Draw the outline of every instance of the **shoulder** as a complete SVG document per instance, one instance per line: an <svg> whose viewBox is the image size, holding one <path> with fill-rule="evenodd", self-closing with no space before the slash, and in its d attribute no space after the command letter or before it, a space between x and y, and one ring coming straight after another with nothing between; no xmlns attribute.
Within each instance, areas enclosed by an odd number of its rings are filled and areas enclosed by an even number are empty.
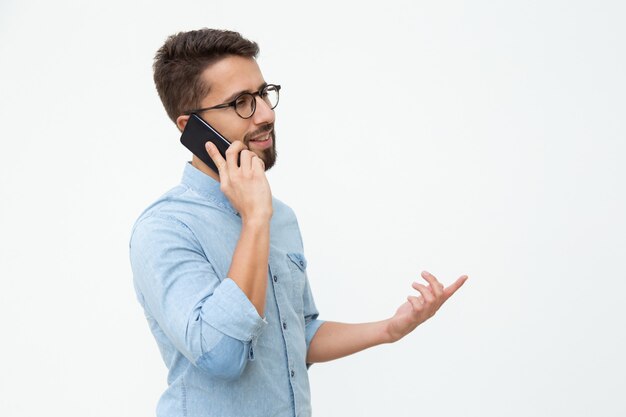
<svg viewBox="0 0 626 417"><path fill-rule="evenodd" d="M297 218L294 210L289 206L282 201L274 197L273 197L272 201L273 207L273 213L272 224L275 226L286 227L288 226L293 227L297 227Z"/></svg>
<svg viewBox="0 0 626 417"><path fill-rule="evenodd" d="M277 239L281 239L287 246L291 247L295 245L298 247L302 247L302 239L297 217L294 210L289 206L277 198L273 198L273 205L274 213L272 219L271 225Z"/></svg>
<svg viewBox="0 0 626 417"><path fill-rule="evenodd" d="M190 189L181 184L171 189L165 193L148 206L139 216L132 227L131 234L131 241L155 240L160 235L169 234L180 235L192 233L183 215L182 205L192 197Z"/></svg>
<svg viewBox="0 0 626 417"><path fill-rule="evenodd" d="M296 216L294 210L284 202L273 196L272 201L274 214L279 217L283 217L295 220Z"/></svg>
<svg viewBox="0 0 626 417"><path fill-rule="evenodd" d="M168 191L159 197L154 201L141 213L136 221L137 224L145 218L157 213L166 211L177 203L175 202L184 196L184 195L189 193L189 189L181 183Z"/></svg>

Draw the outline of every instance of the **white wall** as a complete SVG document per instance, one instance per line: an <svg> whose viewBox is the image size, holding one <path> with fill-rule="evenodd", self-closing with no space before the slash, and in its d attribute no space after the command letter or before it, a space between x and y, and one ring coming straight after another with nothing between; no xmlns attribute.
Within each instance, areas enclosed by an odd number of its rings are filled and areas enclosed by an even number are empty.
<svg viewBox="0 0 626 417"><path fill-rule="evenodd" d="M388 317L402 303L419 271L427 268L447 284L465 272L471 279L435 317L402 341L310 369L314 409L316 416L624 416L626 379L626 308L622 300L626 283L626 166L625 3L597 1L494 2L490 1L384 2L380 4L332 2L89 2L4 0L0 5L0 322L3 365L0 374L0 416L150 416L165 385L165 369L134 296L126 247L132 223L143 208L179 180L187 154L172 123L166 117L152 84L152 55L170 33L206 26L238 30L261 45L260 63L266 79L283 85L277 116L279 163L269 174L273 192L296 210L305 240L311 282L323 319L366 322Z"/></svg>

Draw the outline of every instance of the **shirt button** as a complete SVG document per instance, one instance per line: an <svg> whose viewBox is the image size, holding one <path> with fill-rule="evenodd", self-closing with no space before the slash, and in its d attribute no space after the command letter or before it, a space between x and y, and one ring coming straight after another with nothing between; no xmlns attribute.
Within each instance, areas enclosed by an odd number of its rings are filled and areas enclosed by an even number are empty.
<svg viewBox="0 0 626 417"><path fill-rule="evenodd" d="M282 323L283 329L285 329L286 331L287 327L287 323L285 322Z"/></svg>
<svg viewBox="0 0 626 417"><path fill-rule="evenodd" d="M273 277L274 282L277 282L278 278L275 274Z"/></svg>
<svg viewBox="0 0 626 417"><path fill-rule="evenodd" d="M303 268L304 264L303 261L300 261L300 264Z"/></svg>
<svg viewBox="0 0 626 417"><path fill-rule="evenodd" d="M295 373L294 370L291 370L290 374L292 378L293 376L294 378Z"/></svg>

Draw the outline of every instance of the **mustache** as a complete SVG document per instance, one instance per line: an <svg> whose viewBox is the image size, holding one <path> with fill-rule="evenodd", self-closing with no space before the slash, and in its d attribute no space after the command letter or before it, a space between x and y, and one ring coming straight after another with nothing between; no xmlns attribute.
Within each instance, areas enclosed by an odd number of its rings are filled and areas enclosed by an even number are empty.
<svg viewBox="0 0 626 417"><path fill-rule="evenodd" d="M244 139L244 143L247 144L250 140L252 138L257 137L267 132L272 131L274 127L274 123L270 123L272 124L265 125L254 131L250 133L245 135Z"/></svg>

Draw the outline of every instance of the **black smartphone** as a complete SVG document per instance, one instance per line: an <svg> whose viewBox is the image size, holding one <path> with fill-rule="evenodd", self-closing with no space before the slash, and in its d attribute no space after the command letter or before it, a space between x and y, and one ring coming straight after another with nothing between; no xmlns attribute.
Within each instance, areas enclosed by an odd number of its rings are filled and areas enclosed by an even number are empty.
<svg viewBox="0 0 626 417"><path fill-rule="evenodd" d="M218 170L205 148L205 143L209 141L213 142L224 159L226 158L225 153L231 143L210 125L196 114L191 114L180 139L181 143L218 174Z"/></svg>

